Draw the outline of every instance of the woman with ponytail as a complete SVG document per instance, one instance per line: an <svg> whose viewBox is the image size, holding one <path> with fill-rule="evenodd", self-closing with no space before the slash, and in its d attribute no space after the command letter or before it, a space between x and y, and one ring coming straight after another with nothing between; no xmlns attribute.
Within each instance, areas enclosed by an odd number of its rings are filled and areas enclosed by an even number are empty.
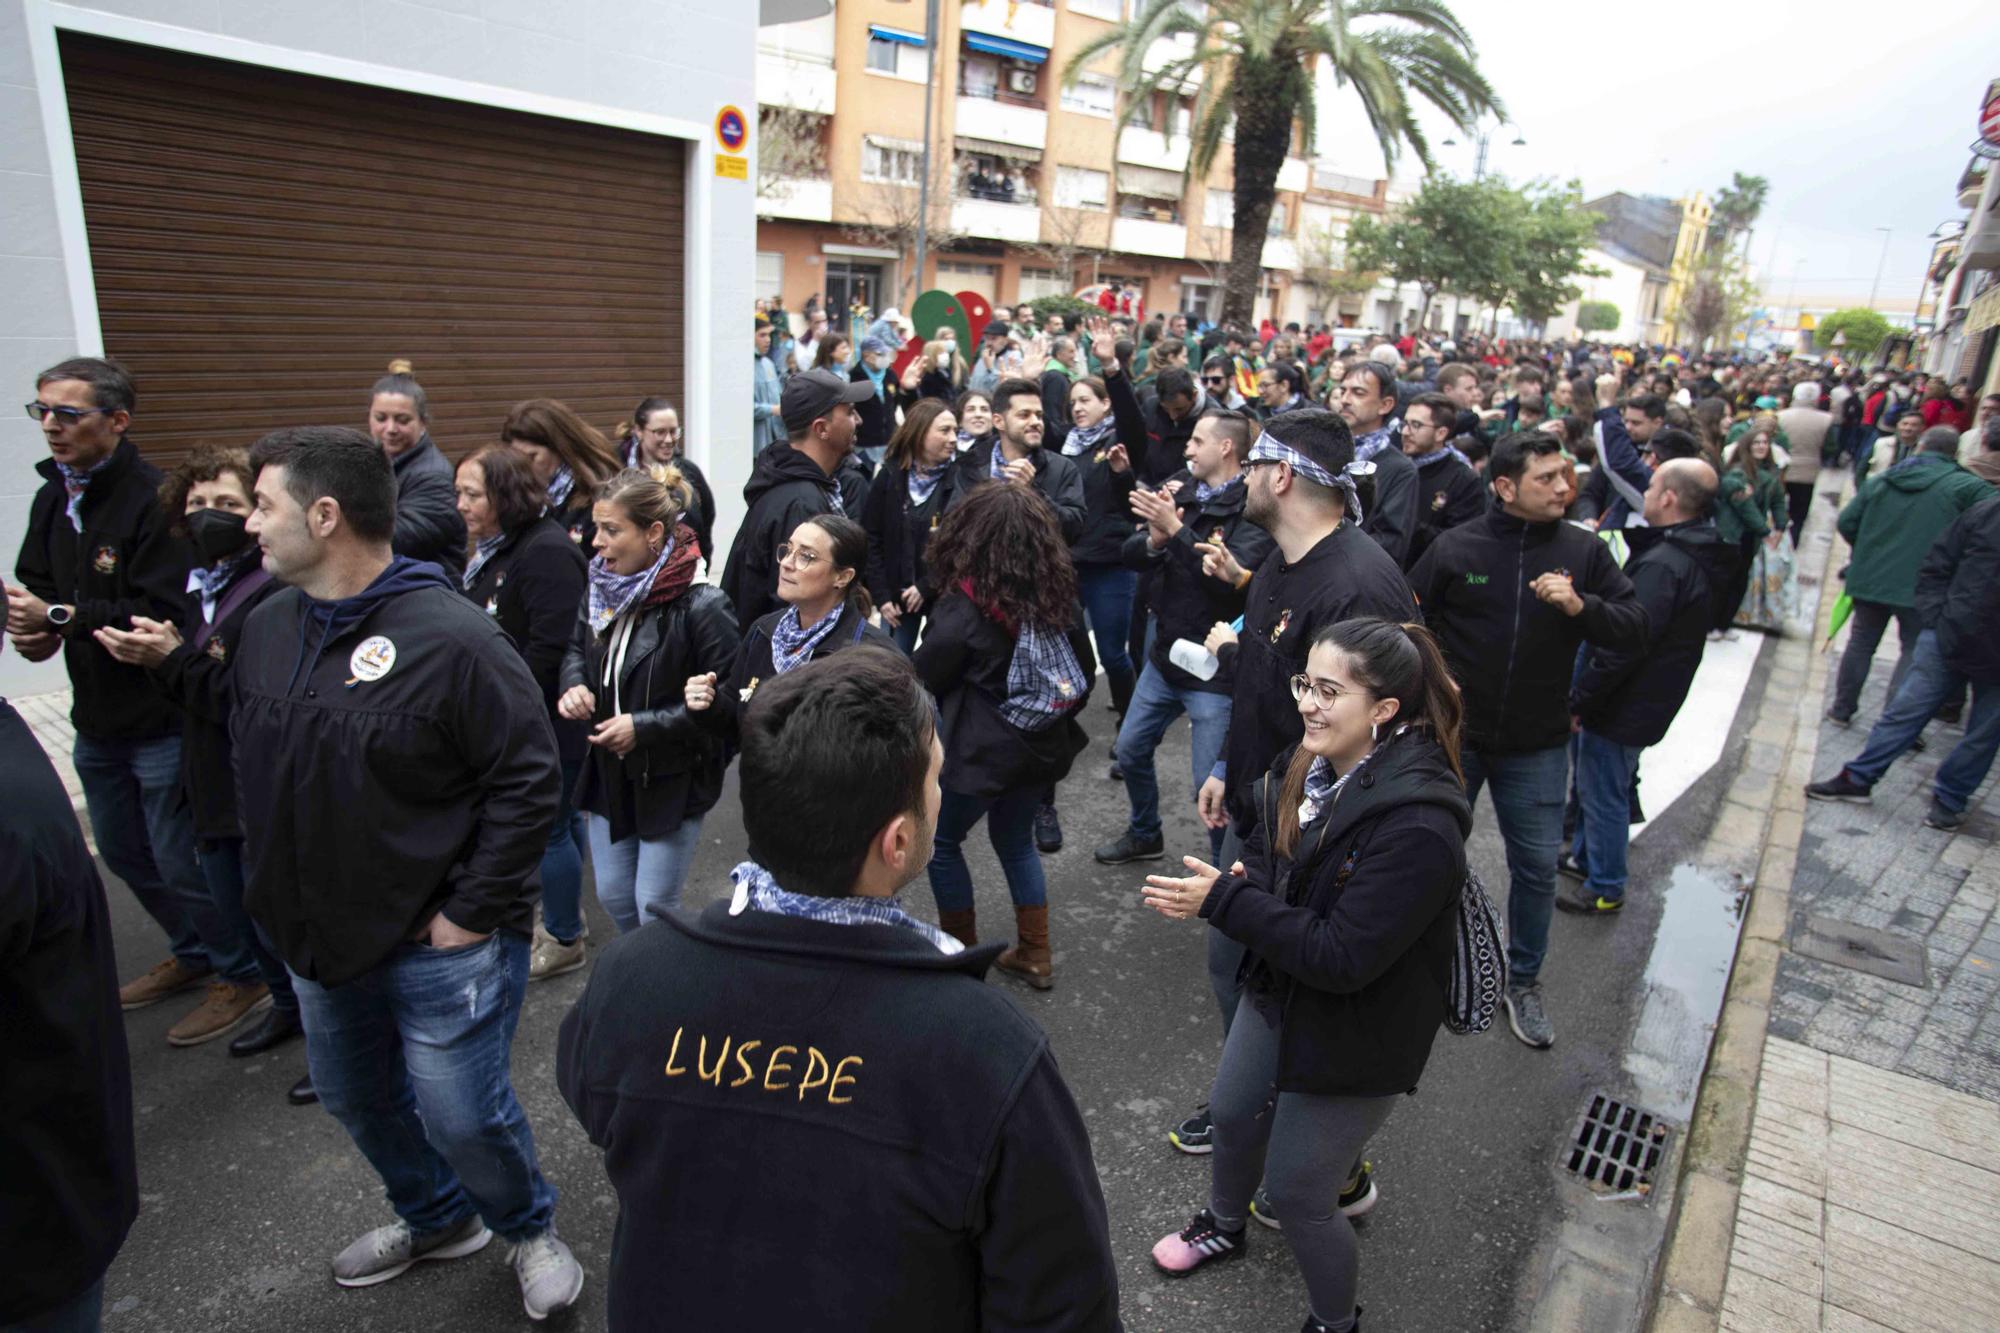
<svg viewBox="0 0 2000 1333"><path fill-rule="evenodd" d="M1344 1333L1358 1327L1356 1243L1350 1219L1371 1209L1377 1196L1361 1151L1403 1095L1414 1090L1444 1017L1470 816L1460 765L1461 700L1435 638L1420 626L1359 617L1320 632L1291 688L1305 727L1301 743L1279 757L1256 791L1256 820L1241 861L1227 874L1188 856L1188 878L1149 876L1143 899L1170 920L1202 919L1246 947L1239 1014L1230 1027L1210 1103L1215 1128L1210 1199L1185 1227L1155 1244L1153 1262L1172 1276L1243 1253L1248 1217L1283 1229L1304 1277L1311 1306L1305 1329Z"/></svg>
<svg viewBox="0 0 2000 1333"><path fill-rule="evenodd" d="M726 758L721 742L695 724L684 703L684 684L691 675L726 670L735 657L739 638L734 609L721 589L694 581L698 559L694 532L681 520L692 498L686 482L669 466L659 476L636 470L618 472L597 491L592 516L596 557L589 562L586 594L561 674L560 717L589 725L588 753L575 794L575 807L585 813L598 897L622 934L638 928L650 908L676 905L705 815L720 798Z"/></svg>
<svg viewBox="0 0 2000 1333"><path fill-rule="evenodd" d="M719 684L717 671L690 676L684 683L685 706L696 722L735 748L739 716L761 683L847 647L868 643L894 649L890 636L869 621L874 607L861 576L868 549L868 537L860 524L842 515L822 514L801 521L777 551L778 598L787 605L754 621L742 640L726 680Z"/></svg>

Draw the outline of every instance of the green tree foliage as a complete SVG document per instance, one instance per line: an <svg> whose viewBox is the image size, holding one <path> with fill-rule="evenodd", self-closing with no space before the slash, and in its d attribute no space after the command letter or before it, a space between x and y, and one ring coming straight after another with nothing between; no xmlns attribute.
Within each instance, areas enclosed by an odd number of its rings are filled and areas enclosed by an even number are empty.
<svg viewBox="0 0 2000 1333"><path fill-rule="evenodd" d="M1585 263L1584 255L1595 241L1595 229L1602 216L1584 208L1580 183L1573 180L1560 188L1537 184L1521 197L1526 207L1519 242L1513 257L1512 276L1504 302L1523 318L1544 325L1566 305L1580 295L1581 289L1571 280L1578 276L1602 276L1604 272Z"/></svg>
<svg viewBox="0 0 2000 1333"><path fill-rule="evenodd" d="M1833 349L1836 335L1845 333L1845 340L1839 349L1849 361L1866 360L1892 332L1889 320L1872 310L1864 308L1849 308L1834 312L1820 320L1813 334L1814 347L1823 350Z"/></svg>
<svg viewBox="0 0 2000 1333"><path fill-rule="evenodd" d="M1616 305L1607 301L1585 301L1580 304L1577 319L1578 329L1582 332L1607 332L1617 329L1621 319L1621 313Z"/></svg>
<svg viewBox="0 0 2000 1333"><path fill-rule="evenodd" d="M1234 123L1233 220L1223 319L1248 325L1261 283L1261 258L1279 172L1297 134L1311 151L1316 114L1313 73L1320 62L1358 96L1386 160L1392 167L1407 144L1428 167L1429 149L1415 112L1426 103L1463 131L1487 113L1501 114L1501 102L1477 66L1473 42L1443 0L1211 0L1199 14L1179 0L1138 0L1134 13L1073 53L1062 76L1071 84L1095 58L1117 51L1122 95L1116 130L1123 131L1140 107L1160 93L1175 101L1193 91L1191 173L1206 177ZM1144 66L1148 55L1175 37L1192 38L1192 45L1151 71Z"/></svg>

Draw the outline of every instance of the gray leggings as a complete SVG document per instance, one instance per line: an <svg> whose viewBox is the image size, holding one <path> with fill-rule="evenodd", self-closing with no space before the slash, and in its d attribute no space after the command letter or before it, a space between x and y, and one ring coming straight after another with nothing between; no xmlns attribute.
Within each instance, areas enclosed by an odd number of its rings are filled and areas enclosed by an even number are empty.
<svg viewBox="0 0 2000 1333"><path fill-rule="evenodd" d="M1210 1102L1214 1128L1210 1209L1219 1221L1232 1225L1246 1218L1252 1195L1262 1179L1303 1276L1313 1315L1336 1329L1346 1328L1353 1316L1357 1286L1358 1254L1353 1226L1338 1208L1338 1197L1368 1141L1388 1116L1399 1098L1279 1093L1275 1089L1280 1036L1246 1000L1227 1037Z"/></svg>

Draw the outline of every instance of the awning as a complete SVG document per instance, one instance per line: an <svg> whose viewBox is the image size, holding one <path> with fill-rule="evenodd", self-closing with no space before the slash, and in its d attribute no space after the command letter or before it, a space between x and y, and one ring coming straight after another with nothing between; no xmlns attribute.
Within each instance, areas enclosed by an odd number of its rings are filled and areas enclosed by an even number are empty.
<svg viewBox="0 0 2000 1333"><path fill-rule="evenodd" d="M920 155L924 150L923 141L898 138L876 134L864 134L863 139L865 143L881 149L905 152Z"/></svg>
<svg viewBox="0 0 2000 1333"><path fill-rule="evenodd" d="M1050 55L1048 48L1036 45L981 33L967 32L964 37L967 47L973 50L1032 63L1045 63Z"/></svg>
<svg viewBox="0 0 2000 1333"><path fill-rule="evenodd" d="M878 39L917 46L923 46L927 44L925 35L878 24L870 24L869 29L870 36Z"/></svg>
<svg viewBox="0 0 2000 1333"><path fill-rule="evenodd" d="M1180 173L1154 168L1120 164L1117 170L1117 192L1146 198L1180 200L1185 192L1185 181Z"/></svg>
<svg viewBox="0 0 2000 1333"><path fill-rule="evenodd" d="M961 135L955 138L956 147L961 150L1031 163L1040 163L1043 155L1041 149Z"/></svg>

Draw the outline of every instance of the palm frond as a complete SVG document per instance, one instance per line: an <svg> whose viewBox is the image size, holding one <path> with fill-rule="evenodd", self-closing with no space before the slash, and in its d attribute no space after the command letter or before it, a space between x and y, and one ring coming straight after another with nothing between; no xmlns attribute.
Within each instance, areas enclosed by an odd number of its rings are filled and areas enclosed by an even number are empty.
<svg viewBox="0 0 2000 1333"><path fill-rule="evenodd" d="M1340 6L1349 20L1360 18L1385 18L1403 21L1420 30L1436 33L1457 45L1469 54L1474 52L1474 44L1468 32L1449 7L1437 0L1351 0Z"/></svg>

